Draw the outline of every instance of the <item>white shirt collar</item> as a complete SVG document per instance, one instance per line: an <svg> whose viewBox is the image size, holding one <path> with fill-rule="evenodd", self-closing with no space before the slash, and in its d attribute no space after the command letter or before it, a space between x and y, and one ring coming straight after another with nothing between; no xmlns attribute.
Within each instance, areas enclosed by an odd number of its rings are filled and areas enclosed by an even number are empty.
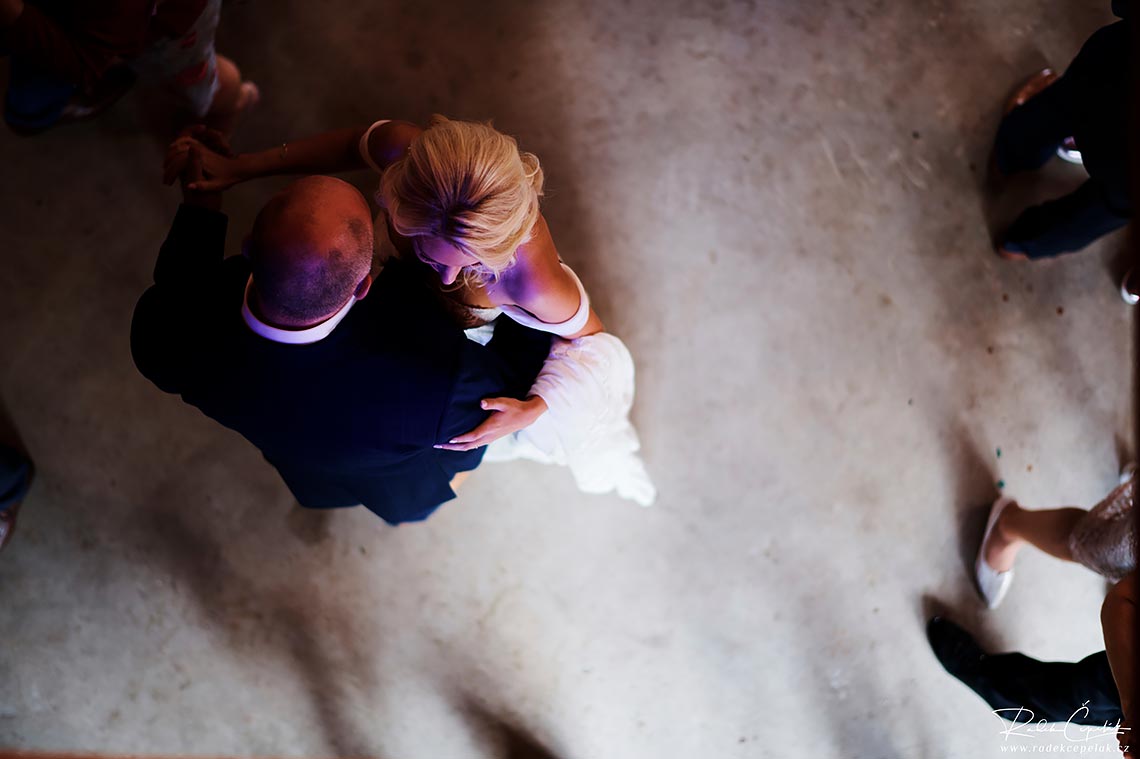
<svg viewBox="0 0 1140 759"><path fill-rule="evenodd" d="M283 329L266 324L255 316L249 306L250 291L253 281L251 276L247 282L242 308L242 316L248 327L256 334L271 341L284 344L301 345L315 343L327 337L344 318L357 300L354 296L333 315L324 321L312 327L297 329Z"/></svg>

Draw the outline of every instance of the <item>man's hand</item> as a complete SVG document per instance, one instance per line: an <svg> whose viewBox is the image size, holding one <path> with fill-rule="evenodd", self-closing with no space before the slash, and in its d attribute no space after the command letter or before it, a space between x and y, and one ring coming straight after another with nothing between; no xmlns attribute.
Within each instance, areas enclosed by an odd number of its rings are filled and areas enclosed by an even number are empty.
<svg viewBox="0 0 1140 759"><path fill-rule="evenodd" d="M216 211L221 209L221 191L195 189L195 184L201 182L203 178L202 158L199 147L195 146L189 150L186 164L180 176L184 203Z"/></svg>
<svg viewBox="0 0 1140 759"><path fill-rule="evenodd" d="M547 403L539 396L532 396L525 401L521 401L511 398L488 398L481 401L481 407L492 412L488 419L468 433L453 438L446 444L438 444L436 448L455 451L465 451L484 446L500 438L529 426L547 410Z"/></svg>
<svg viewBox="0 0 1140 759"><path fill-rule="evenodd" d="M220 132L202 125L198 125L185 130L168 148L164 165L164 184L171 184L184 170L188 162L191 149L197 148L201 157L202 175L191 189L206 191L221 191L243 180L238 168L238 161L227 140Z"/></svg>

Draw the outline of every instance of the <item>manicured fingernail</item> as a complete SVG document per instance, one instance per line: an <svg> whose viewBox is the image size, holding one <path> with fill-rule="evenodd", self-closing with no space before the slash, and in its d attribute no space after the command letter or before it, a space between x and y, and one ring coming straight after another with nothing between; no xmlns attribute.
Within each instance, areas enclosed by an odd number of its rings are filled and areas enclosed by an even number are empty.
<svg viewBox="0 0 1140 759"><path fill-rule="evenodd" d="M444 446L441 444L435 444L437 445L432 446L437 449L442 449Z"/></svg>

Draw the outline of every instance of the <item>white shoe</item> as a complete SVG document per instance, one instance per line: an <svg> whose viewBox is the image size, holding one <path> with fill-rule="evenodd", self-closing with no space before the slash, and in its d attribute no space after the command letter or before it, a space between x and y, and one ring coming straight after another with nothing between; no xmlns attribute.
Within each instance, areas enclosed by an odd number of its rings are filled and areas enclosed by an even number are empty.
<svg viewBox="0 0 1140 759"><path fill-rule="evenodd" d="M1067 162L1079 165L1083 165L1083 158L1080 150L1076 148L1076 145L1072 138L1066 138L1058 148L1056 152L1059 157Z"/></svg>
<svg viewBox="0 0 1140 759"><path fill-rule="evenodd" d="M995 501L992 506L975 563L975 575L979 591L988 609L996 609L1005 596L1013 579L1013 569L1002 572L998 572L985 562L984 555L988 541L1000 515L1005 508L1013 502L1011 498L1001 497Z"/></svg>
<svg viewBox="0 0 1140 759"><path fill-rule="evenodd" d="M1128 285L1134 270L1129 270L1122 279L1120 289L1121 296L1125 303L1129 305L1137 305L1140 301L1140 295L1135 294L1129 290Z"/></svg>

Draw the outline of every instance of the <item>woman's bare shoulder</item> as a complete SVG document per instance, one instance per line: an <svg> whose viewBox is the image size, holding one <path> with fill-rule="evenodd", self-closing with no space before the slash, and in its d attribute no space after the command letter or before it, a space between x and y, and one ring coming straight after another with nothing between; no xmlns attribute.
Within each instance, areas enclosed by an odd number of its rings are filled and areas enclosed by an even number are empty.
<svg viewBox="0 0 1140 759"><path fill-rule="evenodd" d="M516 261L502 276L502 290L513 303L525 309L547 323L557 323L572 317L579 307L581 298L576 284L562 266L559 256L545 219L540 215L529 240L519 248Z"/></svg>
<svg viewBox="0 0 1140 759"><path fill-rule="evenodd" d="M391 120L378 126L369 133L367 146L369 155L378 167L383 169L403 157L412 143L424 130L419 126L408 121Z"/></svg>

